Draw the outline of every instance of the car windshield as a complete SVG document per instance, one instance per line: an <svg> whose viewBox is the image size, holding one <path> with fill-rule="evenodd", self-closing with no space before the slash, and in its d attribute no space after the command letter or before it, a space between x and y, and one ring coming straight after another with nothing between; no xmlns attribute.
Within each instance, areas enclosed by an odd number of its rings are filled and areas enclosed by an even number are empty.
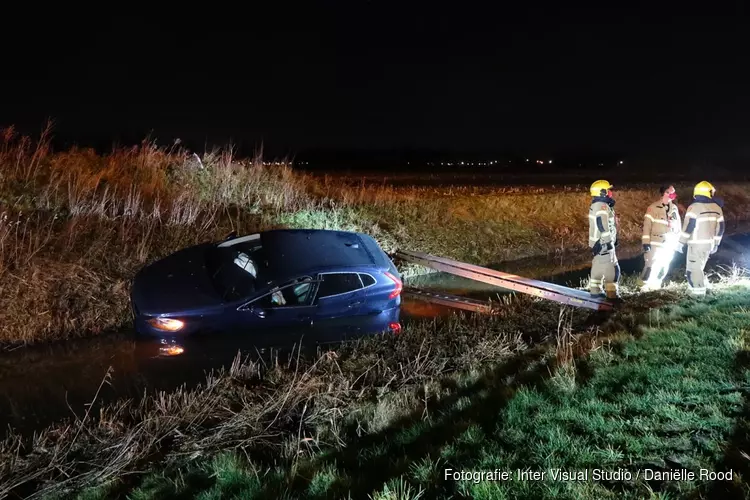
<svg viewBox="0 0 750 500"><path fill-rule="evenodd" d="M232 301L248 298L264 280L267 263L264 252L259 240L257 240L224 247L220 246L209 249L207 256L207 269L215 288L225 301Z"/></svg>

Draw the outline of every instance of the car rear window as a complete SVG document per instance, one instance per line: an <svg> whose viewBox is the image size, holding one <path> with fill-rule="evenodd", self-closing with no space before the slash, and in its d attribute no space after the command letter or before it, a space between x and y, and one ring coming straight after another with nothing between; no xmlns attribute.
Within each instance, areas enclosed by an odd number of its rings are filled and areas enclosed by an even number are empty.
<svg viewBox="0 0 750 500"><path fill-rule="evenodd" d="M321 275L322 282L319 284L318 298L322 298L345 293L357 290L363 287L361 279L357 273L335 273L331 274L325 274Z"/></svg>

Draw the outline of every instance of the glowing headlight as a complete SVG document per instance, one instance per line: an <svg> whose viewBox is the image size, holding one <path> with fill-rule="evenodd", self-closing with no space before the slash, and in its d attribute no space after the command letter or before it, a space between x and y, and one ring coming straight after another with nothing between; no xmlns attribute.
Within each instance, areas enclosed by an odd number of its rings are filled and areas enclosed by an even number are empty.
<svg viewBox="0 0 750 500"><path fill-rule="evenodd" d="M149 325L153 327L158 330L172 332L178 331L184 327L184 323L180 320L169 318L152 318L147 321Z"/></svg>

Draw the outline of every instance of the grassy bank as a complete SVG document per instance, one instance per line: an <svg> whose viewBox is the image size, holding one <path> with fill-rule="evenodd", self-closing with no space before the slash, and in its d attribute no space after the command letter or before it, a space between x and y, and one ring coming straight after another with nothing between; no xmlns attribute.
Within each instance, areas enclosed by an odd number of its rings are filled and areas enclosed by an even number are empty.
<svg viewBox="0 0 750 500"><path fill-rule="evenodd" d="M746 402L750 288L746 279L717 287L718 293L701 303L686 298L681 287L634 297L604 323L592 312L565 309L524 297L510 303L499 318L416 323L400 335L366 339L313 359L293 361L269 368L238 360L230 370L210 377L205 387L116 404L80 420L53 426L29 441L11 437L0 449L0 492L27 496L35 491L44 497L127 498L366 498L470 497L479 498L679 498L748 493ZM445 470L547 471L546 481L446 481ZM733 482L645 480L644 470L662 471L678 468L734 472ZM642 472L632 481L553 481L550 469ZM534 307L536 321L528 322L528 309Z"/></svg>
<svg viewBox="0 0 750 500"><path fill-rule="evenodd" d="M286 163L266 164L259 159L235 159L231 149L198 155L175 146L161 149L148 141L137 147L119 149L103 156L86 149L52 152L47 131L36 142L7 130L0 134L0 289L0 343L4 346L99 334L119 327L128 321L128 282L139 267L185 246L222 237L234 230L243 233L274 227L336 228L363 231L374 236L388 252L403 247L483 264L540 255L554 255L559 258L572 253L585 252L588 198L586 185L542 187L397 187L366 182L358 185L328 177L315 177L297 172ZM638 245L642 211L654 197L655 186L623 186L617 195L623 245ZM728 203L726 216L730 226L744 220L750 212L749 186L719 186ZM680 198L689 199L689 188L680 185Z"/></svg>
<svg viewBox="0 0 750 500"><path fill-rule="evenodd" d="M299 450L340 442L359 424L374 430L412 409L412 404L422 399L429 401L452 389L439 385L441 374L460 372L469 373L493 361L507 359L515 353L527 351L544 341L558 322L553 304L538 304L545 318L530 329L524 326L531 299L521 299L508 305L500 317L464 319L458 317L445 321L426 320L407 327L401 335L365 339L317 359L291 357L271 367L239 362L226 371L211 377L204 386L113 405L75 421L64 422L42 432L31 441L11 437L0 449L0 498L11 489L22 496L42 484L58 490L116 478L148 466L156 459L168 464L181 464L189 457L198 458L225 449L245 449L249 455L263 456L271 462L278 456L293 460ZM588 314L576 316L576 326L583 329L590 318ZM357 415L356 407L367 413Z"/></svg>

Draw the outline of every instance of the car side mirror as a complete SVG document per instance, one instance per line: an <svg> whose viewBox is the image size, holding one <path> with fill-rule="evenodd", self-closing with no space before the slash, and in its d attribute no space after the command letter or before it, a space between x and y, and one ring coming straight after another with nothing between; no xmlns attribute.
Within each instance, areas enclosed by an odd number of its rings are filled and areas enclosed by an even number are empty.
<svg viewBox="0 0 750 500"><path fill-rule="evenodd" d="M225 237L224 241L226 241L234 238L237 236L237 232L236 231L232 231Z"/></svg>
<svg viewBox="0 0 750 500"><path fill-rule="evenodd" d="M266 314L264 310L260 308L256 307L252 307L250 310L251 313L262 319L266 317Z"/></svg>

